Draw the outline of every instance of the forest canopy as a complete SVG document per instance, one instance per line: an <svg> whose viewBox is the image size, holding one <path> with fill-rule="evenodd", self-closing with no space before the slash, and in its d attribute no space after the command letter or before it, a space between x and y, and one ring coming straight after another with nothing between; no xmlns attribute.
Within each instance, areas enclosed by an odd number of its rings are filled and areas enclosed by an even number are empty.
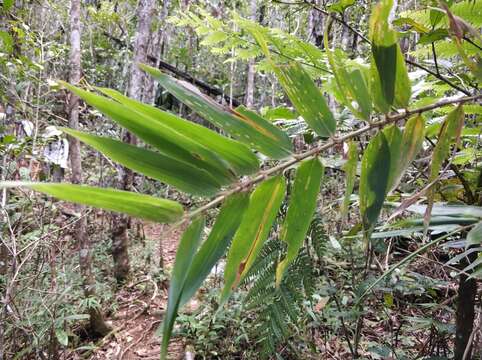
<svg viewBox="0 0 482 360"><path fill-rule="evenodd" d="M482 2L478 0L429 0L413 1L381 0L194 0L72 0L68 1L0 0L0 359L478 359L482 351L482 149L481 144Z"/></svg>

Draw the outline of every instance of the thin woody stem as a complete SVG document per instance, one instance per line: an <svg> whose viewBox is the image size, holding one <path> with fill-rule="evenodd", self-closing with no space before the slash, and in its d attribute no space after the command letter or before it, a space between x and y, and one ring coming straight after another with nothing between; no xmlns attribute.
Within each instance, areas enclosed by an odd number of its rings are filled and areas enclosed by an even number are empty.
<svg viewBox="0 0 482 360"><path fill-rule="evenodd" d="M237 184L222 193L211 201L195 210L187 214L181 222L184 222L215 207L224 201L229 196L239 192L250 190L256 184L270 177L283 171L305 159L316 156L321 152L369 131L375 128L380 128L411 116L454 104L461 104L482 99L482 95L472 96L446 100L412 110L406 110L402 113L394 115L387 115L384 120L371 123L359 129L344 135L337 137L332 137L329 141L300 154L294 154L292 158L273 167L267 170L262 170L248 180Z"/></svg>

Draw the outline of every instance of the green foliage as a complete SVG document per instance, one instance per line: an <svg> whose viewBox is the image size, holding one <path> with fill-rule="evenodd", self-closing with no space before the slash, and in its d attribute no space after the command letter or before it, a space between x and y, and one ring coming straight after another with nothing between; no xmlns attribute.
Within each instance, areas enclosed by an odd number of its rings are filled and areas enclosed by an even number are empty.
<svg viewBox="0 0 482 360"><path fill-rule="evenodd" d="M288 265L283 277L277 286L275 279L277 263L285 251L283 244L276 239L271 239L267 241L260 254L246 278L246 283L252 284L245 300L246 311L252 310L256 311L256 321L253 331L261 351L261 358L269 358L279 351L279 345L291 344L287 350L288 354L297 346L295 341L308 341L302 334L303 323L306 319L306 313L307 307L312 307L311 298L319 280L319 275L316 270L318 259L322 257L325 251L327 239L320 217L315 217L311 222L306 244L298 253L295 260Z"/></svg>
<svg viewBox="0 0 482 360"><path fill-rule="evenodd" d="M350 197L353 191L355 183L356 176L356 172L358 160L357 144L353 141L348 144L348 148L347 161L344 166L346 180L345 181L346 188L341 211L342 215L346 215L350 202Z"/></svg>
<svg viewBox="0 0 482 360"><path fill-rule="evenodd" d="M194 153L197 147L202 147L207 148L210 152L206 158L212 158L219 161L213 154L222 154L221 162L227 162L229 167L229 171L238 175L246 175L255 172L258 168L258 161L255 155L251 152L243 145L235 141L210 130L205 127L191 122L178 117L173 114L131 99L113 90L104 88L99 90L122 104L133 108L142 114L147 116L153 120L169 127L183 136L189 138L193 144L191 148ZM202 158L201 151L196 157ZM198 158L195 165L200 166ZM206 149L203 153L206 154Z"/></svg>
<svg viewBox="0 0 482 360"><path fill-rule="evenodd" d="M295 62L279 65L273 62L268 46L268 40L257 27L248 27L248 30L255 39L258 44L271 65L280 83L290 99L297 111L314 131L321 137L328 137L332 135L336 128L336 121L324 98L308 74L299 63Z"/></svg>
<svg viewBox="0 0 482 360"><path fill-rule="evenodd" d="M186 83L179 81L151 67L143 66L141 68L156 78L160 84L199 114L215 125L226 131L231 135L247 145L260 151L268 156L277 159L285 157L290 153L292 146L286 134L264 119L258 116L252 116L251 112L241 109L232 110L223 107L201 93L195 88Z"/></svg>
<svg viewBox="0 0 482 360"><path fill-rule="evenodd" d="M329 47L328 39L329 35L328 31L329 27L328 25L325 30L324 39L324 44L327 51L327 56L336 84L336 94L340 101L351 110L354 114L363 119L369 120L372 110L372 99L368 88L369 80L369 73L367 67L358 63L350 61L347 57L344 52L339 49L332 51ZM356 107L352 104L356 101Z"/></svg>
<svg viewBox="0 0 482 360"><path fill-rule="evenodd" d="M390 26L388 22L388 17L393 5L393 0L383 0L376 5L373 10L370 21L370 39L372 43L372 62L371 69L373 94L375 103L379 110L386 113L390 111L391 106L402 107L407 107L411 94L411 87L404 59L398 42L396 32Z"/></svg>
<svg viewBox="0 0 482 360"><path fill-rule="evenodd" d="M158 104L173 111L179 110L179 116L121 95L127 81L123 75L130 49L116 50L104 35L121 29L119 45L132 43L132 2L88 6L90 48L83 53L85 80L119 89L95 88L100 94L63 84L95 109L81 108L81 124L97 133L65 129L66 134L79 139L116 162L164 184L147 181L135 184L135 191L151 191L175 197L179 202L103 188L61 184L26 184L32 188L64 200L121 212L157 222L174 222L183 218L181 203L195 207L182 221L193 221L182 237L172 274L162 344L164 358L178 312L192 297L228 251L220 309L211 290L208 304L193 316L180 314L185 333L208 356L254 358L259 354L246 348L260 349L263 356L305 356L306 349L321 346L310 342L308 331L338 339L363 334L354 321L360 316L382 317L368 313L379 305L371 303L360 312L362 302L372 291L383 292L383 310L392 311L410 295L424 296L432 285L414 286L416 275L403 273L399 282L398 269L414 261L420 254L447 239L459 240L461 231L470 230L465 245L474 245L442 265L449 266L480 250L480 231L478 208L455 208L437 203L428 219L434 201L460 202L476 200L478 186L476 176L480 152L477 147L480 106L474 105L465 114L461 106L449 113L435 102L459 92L473 93L480 73L477 4L462 0L442 10L432 7L406 12L392 22L393 0L378 1L370 15L368 42L357 44L365 30L365 10L352 0L324 2L319 10L304 2L280 5L282 11L269 13L268 27L240 17L246 4L239 3L237 12L206 8L185 8L169 21L179 27L192 27L193 31L166 29L158 40L163 43L162 58L176 64L176 73L190 79L197 77L222 89L213 93L225 95L229 83L231 96L241 99L246 78L238 63L250 59L249 70L256 66L255 91L256 103L270 106L260 113L242 106L231 109L191 85L144 64L140 67L161 83ZM35 131L24 137L2 132L0 147L2 154L29 162L2 166L2 179L13 173L18 178L33 176L43 139L39 139L39 124L60 124L64 112L53 107L65 101L56 98L43 84L46 78L65 78L58 59L65 59L69 47L44 43L51 34L38 34L16 18L19 9L4 1L1 13L14 9L16 14L0 32L2 47L0 61L3 103L15 103L19 115L11 121L18 125L24 117L35 121ZM35 339L46 344L47 332L63 346L73 346L76 340L68 319L83 320L81 313L61 306L59 315L25 316L18 328L23 330L32 324L40 330ZM37 233L26 241L24 232L31 230L20 220L21 209L15 206L2 230L14 240L21 235L21 260L30 247L45 246L39 257L50 254ZM424 201L425 224L433 235L446 234L419 244L424 218L418 216L377 227L383 205L396 205L396 213L414 212L412 203ZM95 283L105 298L89 297L81 300L77 273L74 304L85 310L103 307L112 294L104 283ZM374 358L422 356L400 355L386 342L362 342L362 350ZM98 174L91 150L85 149L88 182L113 183L114 169ZM335 13L337 21L325 27L323 50L317 23L318 10ZM204 217L218 205L223 204L207 238L203 243ZM137 146L113 139L121 126L144 142ZM391 240L373 242L373 254L362 253L361 226L366 237ZM228 297L240 283L246 288L246 316L242 315L239 304L244 288L228 302ZM463 269L473 277L480 277L481 256ZM358 148L362 151L359 196L352 195L356 184ZM421 61L417 67L407 66L398 38L408 45L407 59ZM399 252L397 241L412 236L408 256ZM97 272L107 272L106 249L101 249ZM297 172L285 202L286 180L297 165ZM38 310L49 296L35 298L27 309ZM409 171L409 182L400 181L423 147L424 154ZM225 61L213 69L209 52ZM449 333L435 320L423 326L437 327L444 335ZM347 186L340 188L339 169L345 172ZM346 164L340 153L342 145L349 144ZM424 142L426 137L437 142L432 152ZM446 172L445 161L454 164L454 174ZM68 263L68 277L74 278L75 267ZM302 39L316 35L317 46ZM441 180L425 194L427 183ZM348 210L352 199L360 214ZM323 196L318 196L324 168ZM314 310L313 299L320 300L320 309ZM199 125L205 119L215 130ZM104 121L103 115L113 119L115 126ZM161 24L154 24L151 32L155 35ZM374 259L385 272L373 268ZM2 285L12 278L2 274ZM322 264L328 283L319 271ZM325 234L322 217L331 236ZM416 32L419 42L410 41ZM143 250L150 256L152 246ZM49 318L54 327L46 328Z"/></svg>
<svg viewBox="0 0 482 360"><path fill-rule="evenodd" d="M231 292L245 277L255 260L264 243L267 238L284 197L286 188L285 181L281 176L277 176L262 183L257 187L251 195L248 207L237 230L227 256L227 260L224 275L225 284L221 296L221 305L227 300Z"/></svg>
<svg viewBox="0 0 482 360"><path fill-rule="evenodd" d="M429 183L433 182L438 176L443 163L449 154L451 144L454 143L458 144L460 140L460 135L464 121L464 113L462 105L458 107L448 114L440 130L437 144L434 148L430 170ZM430 218L434 197L434 193L433 188L430 188L428 196L428 204L425 216L426 227Z"/></svg>
<svg viewBox="0 0 482 360"><path fill-rule="evenodd" d="M233 180L233 174L220 157L175 128L168 126L157 120L138 111L135 104L130 104L126 106L98 95L73 87L69 85L65 85L88 103L94 106L140 138L158 149L164 156L157 156L158 160L152 161L164 161L167 163L175 163L184 165L194 171L200 168L197 175L201 178L213 177L216 179L211 179L211 186L206 183L208 189L218 182L221 184L225 184ZM149 155L145 154L146 158L154 158L153 154ZM110 156L114 156L116 152L110 152ZM102 144L98 140L96 144ZM205 171L204 176L200 173ZM134 147L130 151L135 151ZM142 156L137 156L137 158L142 158ZM112 140L109 143L113 144Z"/></svg>
<svg viewBox="0 0 482 360"><path fill-rule="evenodd" d="M289 265L297 256L298 252L302 245L317 205L317 196L320 190L320 187L324 172L324 169L318 158L315 158L301 163L296 172L294 183L290 198L290 203L280 235L280 239L286 243L288 247L286 256L278 265L276 269L276 283L279 285L286 269Z"/></svg>
<svg viewBox="0 0 482 360"><path fill-rule="evenodd" d="M208 237L194 257L186 279L186 284L183 290L180 302L180 306L184 305L194 294L209 274L210 271L225 253L229 245L232 238L239 226L244 213L249 203L249 193L241 193L235 194L228 198L223 205Z"/></svg>
<svg viewBox="0 0 482 360"><path fill-rule="evenodd" d="M360 215L361 215L365 232L368 236L376 222L380 213L387 192L390 166L390 149L389 144L384 133L380 131L370 142L363 155L361 163L360 190L359 188L360 204Z"/></svg>
<svg viewBox="0 0 482 360"><path fill-rule="evenodd" d="M161 360L166 359L167 355L168 346L175 320L177 316L178 307L179 307L184 289L186 285L191 286L187 282L189 273L188 271L191 267L196 251L201 239L201 234L205 224L205 220L202 216L193 221L183 235L179 245L171 277L169 289L169 295L167 308L162 327Z"/></svg>
<svg viewBox="0 0 482 360"><path fill-rule="evenodd" d="M173 222L180 219L183 214L183 209L181 205L171 200L161 199L141 194L113 189L105 189L82 185L78 185L46 183L11 183L5 182L0 184L0 188L5 187L22 186L57 197L62 200L73 202L96 207L125 213L137 217L160 222Z"/></svg>
<svg viewBox="0 0 482 360"><path fill-rule="evenodd" d="M172 157L156 152L132 145L110 138L97 136L82 132L69 129L63 129L66 133L81 140L95 149L102 152L115 161L133 170L144 174L150 177L174 186L188 193L198 195L211 195L217 192L225 180L221 178L217 178L203 169Z"/></svg>

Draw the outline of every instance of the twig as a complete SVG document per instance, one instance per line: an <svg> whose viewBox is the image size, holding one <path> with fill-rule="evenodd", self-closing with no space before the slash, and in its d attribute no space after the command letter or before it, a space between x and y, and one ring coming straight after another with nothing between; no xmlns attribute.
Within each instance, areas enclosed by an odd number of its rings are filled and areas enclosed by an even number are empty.
<svg viewBox="0 0 482 360"><path fill-rule="evenodd" d="M475 204L476 200L475 196L472 192L470 185L463 175L459 170L456 165L454 165L451 161L449 165L450 168L455 174L461 183L465 191L467 198L468 202L471 204ZM435 144L433 142L430 138L426 137L426 139L430 144L433 148L435 148Z"/></svg>
<svg viewBox="0 0 482 360"><path fill-rule="evenodd" d="M440 73L438 65L437 57L435 47L435 43L433 42L432 41L431 45L433 57L434 62L437 74L440 75Z"/></svg>
<svg viewBox="0 0 482 360"><path fill-rule="evenodd" d="M222 194L203 206L187 214L185 218L180 223L184 222L215 207L222 202L228 197L233 194L251 189L254 185L276 174L280 173L303 160L317 155L323 151L333 147L338 144L367 132L375 128L380 128L411 116L436 109L442 107L454 104L461 104L481 99L482 95L472 96L446 100L416 109L412 110L406 110L402 113L390 116L388 116L383 120L371 123L364 127L342 136L333 138L327 142L300 154L295 155L294 157L270 169L261 171L249 180L239 183L230 189L226 190Z"/></svg>
<svg viewBox="0 0 482 360"><path fill-rule="evenodd" d="M478 49L482 51L482 47L477 44L474 42L469 38L465 36L464 35L463 39Z"/></svg>
<svg viewBox="0 0 482 360"><path fill-rule="evenodd" d="M469 337L466 348L465 348L462 360L465 360L470 358L470 354L472 349L472 345L475 335L480 328L481 326L482 321L479 321L478 326L474 327Z"/></svg>
<svg viewBox="0 0 482 360"><path fill-rule="evenodd" d="M371 44L370 40L359 31L345 21L341 18L321 8L315 4L313 4L305 0L302 2L285 2L277 0L271 0L274 2L283 4L288 5L299 5L312 7L315 10L327 16L331 16L334 20L341 24L359 37L368 44ZM429 69L405 57L405 62L422 70L428 73L447 84L451 87L463 93L469 97L471 93L455 84L440 74Z"/></svg>
<svg viewBox="0 0 482 360"><path fill-rule="evenodd" d="M340 319L343 331L349 350L353 357L354 356L357 355L356 354L351 343L348 329L344 320L343 314L339 316ZM335 304L339 313L342 314L342 312L340 304L338 298L335 293L334 295L333 293L333 298L335 302ZM330 281L330 285L331 287L331 283Z"/></svg>
<svg viewBox="0 0 482 360"><path fill-rule="evenodd" d="M471 225L463 226L459 227L451 232L432 241L422 246L418 249L394 265L381 276L379 277L368 286L358 298L354 306L359 306L364 298L383 280L393 272L397 269L408 264L410 261L421 253L428 249L428 248L437 244L451 236L475 226L475 224L469 224Z"/></svg>
<svg viewBox="0 0 482 360"><path fill-rule="evenodd" d="M161 320L155 320L157 321L153 321L150 325L136 341L132 343L124 349L124 351L120 354L119 359L120 360L122 360L125 354L133 347L142 341L147 334L152 329L154 325L161 322Z"/></svg>

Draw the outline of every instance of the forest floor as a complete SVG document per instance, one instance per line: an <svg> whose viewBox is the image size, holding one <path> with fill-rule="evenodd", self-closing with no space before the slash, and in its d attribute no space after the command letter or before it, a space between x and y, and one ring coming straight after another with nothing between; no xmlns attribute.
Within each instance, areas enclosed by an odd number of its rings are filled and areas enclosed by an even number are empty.
<svg viewBox="0 0 482 360"><path fill-rule="evenodd" d="M114 330L97 344L96 348L87 357L84 353L82 359L101 360L109 359L116 360L128 360L141 359L146 360L159 358L161 337L155 334L161 323L161 316L167 307L168 285L160 286L148 276L141 278L134 279L120 290L115 297L119 308L106 319L112 324ZM178 244L182 229L171 230L165 225L145 223L144 226L145 241L157 244L161 241L161 246L156 246L158 252L152 257L158 261L160 248L162 247L164 269L170 269L173 265ZM173 338L169 347L169 359L177 360L185 358L185 345L180 338ZM74 360L75 356L68 358Z"/></svg>

